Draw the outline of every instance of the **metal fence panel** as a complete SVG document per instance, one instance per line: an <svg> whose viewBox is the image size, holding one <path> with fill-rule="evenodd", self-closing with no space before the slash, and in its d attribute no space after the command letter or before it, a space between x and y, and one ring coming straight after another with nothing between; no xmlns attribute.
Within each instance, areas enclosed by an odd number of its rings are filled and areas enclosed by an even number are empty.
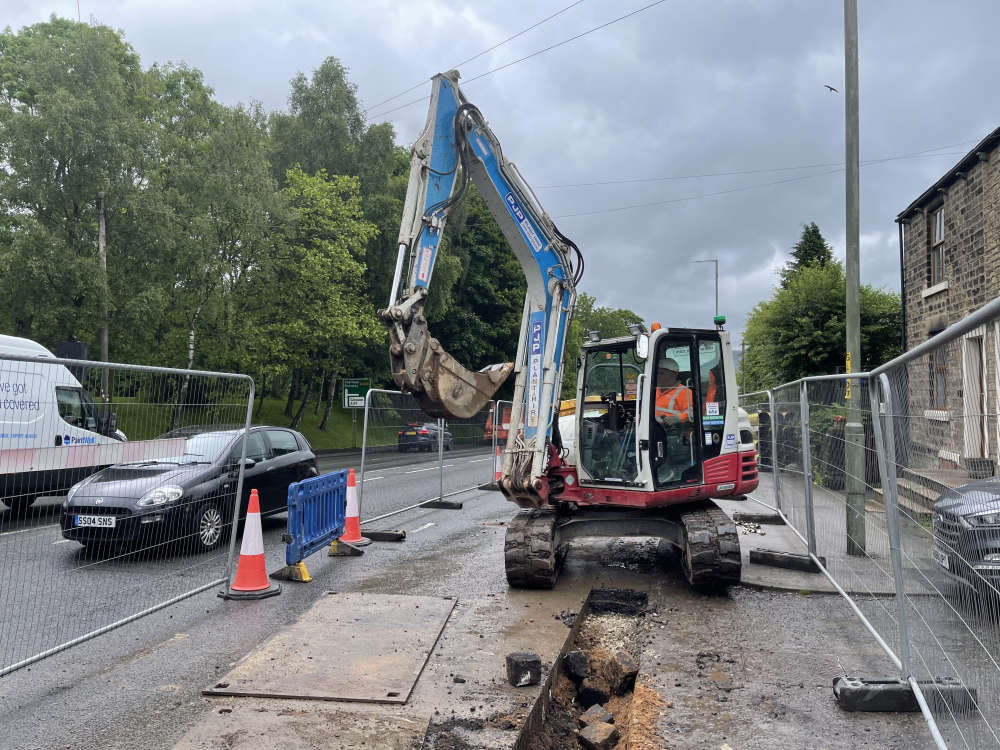
<svg viewBox="0 0 1000 750"><path fill-rule="evenodd" d="M481 484L490 456L491 439L487 435L487 422L494 407L493 401L477 414L467 419L440 420L425 413L412 395L394 391L371 389L366 397L359 496L361 520L365 521L400 511L418 504L474 489ZM386 479L397 474L408 478L407 492L399 493L397 484ZM390 457L395 454L416 454L416 458Z"/></svg>
<svg viewBox="0 0 1000 750"><path fill-rule="evenodd" d="M959 708L941 699L941 689L929 686L924 692L942 734L950 747L1000 747L1000 500L1000 487L994 478L997 453L997 328L993 324L947 340L926 354L897 364L885 372L896 432L894 469L898 483L901 548L911 669L918 681L945 678L958 681L966 691L967 705ZM960 371L961 382L949 382Z"/></svg>
<svg viewBox="0 0 1000 750"><path fill-rule="evenodd" d="M812 473L812 501L817 555L826 558L826 569L851 597L860 611L894 650L899 648L898 617L886 514L882 496L868 379L859 377L848 379L844 377L804 383L808 402L809 450ZM851 466L849 440L852 423L857 426L860 459ZM873 670L883 673L892 664L871 665Z"/></svg>
<svg viewBox="0 0 1000 750"><path fill-rule="evenodd" d="M815 552L827 559L826 569L869 624L903 677L914 687L937 746L972 748L1000 747L1000 483L996 478L1000 446L1000 305L997 299L895 360L868 373L810 378L774 388L775 475L782 478L782 510L804 538L814 539ZM871 665L874 677L884 676L884 665ZM749 393L743 402L750 407L755 401Z"/></svg>
<svg viewBox="0 0 1000 750"><path fill-rule="evenodd" d="M253 486L253 469L245 473L243 430L248 426L253 396L253 381L245 376L123 365L0 356L0 497L7 509L0 511L0 566L4 579L0 587L0 675L201 590L227 582L234 535L230 534L237 498ZM232 458L210 489L189 480ZM108 402L89 396L103 389ZM210 429L229 431L222 434L198 434Z"/></svg>

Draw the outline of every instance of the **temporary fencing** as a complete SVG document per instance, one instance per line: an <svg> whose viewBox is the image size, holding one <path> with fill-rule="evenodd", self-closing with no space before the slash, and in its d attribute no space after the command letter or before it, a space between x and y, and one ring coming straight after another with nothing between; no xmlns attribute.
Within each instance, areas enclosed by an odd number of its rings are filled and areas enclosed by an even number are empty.
<svg viewBox="0 0 1000 750"><path fill-rule="evenodd" d="M812 377L741 397L741 405L756 417L759 441L765 424L771 425L774 472L763 475L756 499L779 508L817 564L825 559L824 571L886 652L886 663L866 665L875 678L894 674L913 688L937 747L975 748L1000 747L1000 483L994 478L1000 453L1000 302L999 298L905 354L871 372Z"/></svg>
<svg viewBox="0 0 1000 750"><path fill-rule="evenodd" d="M373 389L366 394L359 491L362 523L421 504L450 497L475 488L482 483L487 470L492 467L491 440L486 424L494 414L495 402L491 401L478 414L466 419L440 419L426 414L412 395L396 391ZM386 480L388 475L404 474L409 480L406 493L401 493L395 483ZM418 454L412 459L388 458L387 454Z"/></svg>
<svg viewBox="0 0 1000 750"><path fill-rule="evenodd" d="M0 498L6 507L0 513L0 676L207 589L229 583L235 537L231 532L239 497L246 499L257 472L244 466L260 445L252 439L249 452L241 434L249 426L254 381L241 375L3 354L0 358ZM195 472L226 464L212 492L193 494L180 485ZM100 477L88 478L111 465Z"/></svg>
<svg viewBox="0 0 1000 750"><path fill-rule="evenodd" d="M292 566L302 562L306 558L344 533L348 470L338 470L290 484L288 488L288 511L287 528L289 540L286 547L286 565Z"/></svg>

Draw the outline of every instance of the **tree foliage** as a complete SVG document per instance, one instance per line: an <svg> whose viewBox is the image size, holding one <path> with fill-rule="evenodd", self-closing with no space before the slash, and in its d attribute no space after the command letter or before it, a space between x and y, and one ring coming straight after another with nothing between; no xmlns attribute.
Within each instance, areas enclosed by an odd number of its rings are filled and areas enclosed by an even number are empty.
<svg viewBox="0 0 1000 750"><path fill-rule="evenodd" d="M229 106L219 102L200 71L183 64L151 64L147 69L119 31L54 17L46 22L0 34L0 266L0 290L7 302L0 310L0 331L29 337L51 347L75 334L97 354L97 336L107 309L111 360L245 372L267 383L268 391L295 401L319 393L328 405L337 377L371 375L378 385L390 383L385 338L375 314L388 300L410 160L388 122L367 122L347 68L331 56L315 70L291 79L287 110L267 113L257 104ZM452 211L437 264L426 315L445 348L470 367L511 360L516 353L525 289L524 274L479 194L472 188ZM573 391L577 345L587 328L614 336L639 317L629 311L598 307L595 298L583 293L568 341L568 390ZM107 228L107 278L102 277L98 257L98 196L102 195Z"/></svg>
<svg viewBox="0 0 1000 750"><path fill-rule="evenodd" d="M806 376L844 372L846 347L845 307L846 281L843 266L834 258L823 264L805 264L789 277L787 285L779 287L771 299L758 303L748 317L744 334L745 352L743 363L748 391L768 388ZM871 369L899 354L899 332L901 324L901 306L898 294L862 284L860 295L862 369Z"/></svg>
<svg viewBox="0 0 1000 750"><path fill-rule="evenodd" d="M792 259L781 271L781 285L784 289L800 269L810 266L824 267L833 260L832 249L823 236L815 221L803 226L803 230L799 240L792 248Z"/></svg>

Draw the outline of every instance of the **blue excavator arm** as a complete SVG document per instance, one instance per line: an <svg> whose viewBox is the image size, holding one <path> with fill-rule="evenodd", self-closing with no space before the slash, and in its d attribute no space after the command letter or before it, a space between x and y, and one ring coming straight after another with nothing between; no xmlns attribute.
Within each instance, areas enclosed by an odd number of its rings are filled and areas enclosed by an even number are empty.
<svg viewBox="0 0 1000 750"><path fill-rule="evenodd" d="M480 111L466 100L458 86L457 71L434 76L428 120L412 149L411 167L398 243L398 255L388 308L379 312L388 329L393 377L401 389L414 395L428 414L449 417L471 417L486 405L511 372L515 374L511 428L504 456L502 488L508 496L539 502L559 405L565 345L583 264L577 247L555 227L511 162L504 158L500 145ZM461 198L469 180L475 183L520 263L526 277L527 289L515 361L470 371L453 359L429 333L424 310L448 213ZM408 262L405 286L400 290L404 260Z"/></svg>

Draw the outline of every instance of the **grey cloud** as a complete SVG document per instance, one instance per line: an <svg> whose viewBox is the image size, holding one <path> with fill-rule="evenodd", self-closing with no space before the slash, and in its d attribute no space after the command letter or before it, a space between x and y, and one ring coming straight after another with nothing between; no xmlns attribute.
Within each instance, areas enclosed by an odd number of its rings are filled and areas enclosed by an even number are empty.
<svg viewBox="0 0 1000 750"><path fill-rule="evenodd" d="M733 171L843 161L843 24L841 4L771 0L704 3L676 0L465 86L468 97L481 108L500 138L506 153L534 185ZM842 257L844 229L844 175L819 169L586 188L537 189L546 209L555 216L696 196L701 198L612 213L557 219L588 256L583 288L608 305L628 307L667 324L708 325L712 311L711 265L691 265L692 258L720 258L720 304L737 332L750 309L773 290L775 273L806 222L815 221ZM428 84L382 107L372 105L454 64L567 4L566 0L444 3L431 0L278 4L252 0L223 7L187 2L81 2L83 15L122 29L146 62L182 59L199 68L224 102L259 100L268 108L285 107L289 78L335 54L350 70L361 99L374 115L428 94ZM1000 123L995 77L1000 61L994 30L1000 25L1000 5L984 0L945 5L929 0L887 0L860 4L862 160L897 155L981 137ZM895 215L960 157L954 154L888 162L862 168L862 279L868 283L898 289ZM464 80L596 25L643 3L585 3L466 66ZM75 15L75 2L15 2L6 15L14 27L46 19L50 12ZM404 144L414 139L427 114L424 102L388 114ZM717 196L706 194L809 175L804 179Z"/></svg>

